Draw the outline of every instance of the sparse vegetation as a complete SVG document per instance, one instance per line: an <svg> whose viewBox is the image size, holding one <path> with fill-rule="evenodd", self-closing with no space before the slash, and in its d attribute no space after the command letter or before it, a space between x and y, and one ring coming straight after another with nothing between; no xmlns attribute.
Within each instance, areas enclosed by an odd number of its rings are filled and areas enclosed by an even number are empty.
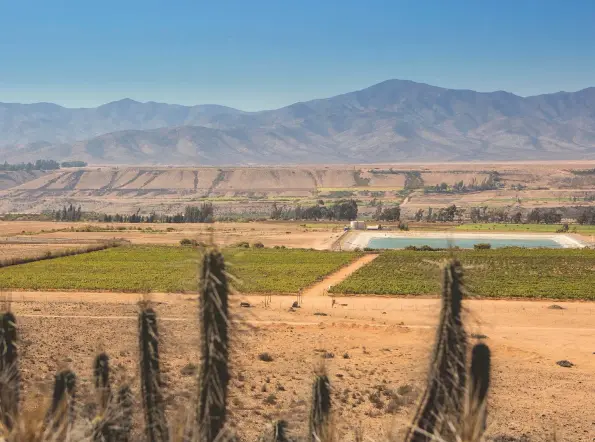
<svg viewBox="0 0 595 442"><path fill-rule="evenodd" d="M360 170L356 170L358 171L354 171L353 176L354 174L354 179L356 186L368 186L370 182L370 178L366 178L362 177L362 171Z"/></svg>
<svg viewBox="0 0 595 442"><path fill-rule="evenodd" d="M259 360L265 362L271 362L273 361L273 357L268 353L266 352L258 354L258 358Z"/></svg>
<svg viewBox="0 0 595 442"><path fill-rule="evenodd" d="M478 180L473 177L467 185L462 180L450 185L445 182L443 182L434 186L427 186L423 189L425 193L461 193L494 190L502 188L501 177L498 171L490 171L488 177L484 178L481 183L476 181Z"/></svg>
<svg viewBox="0 0 595 442"><path fill-rule="evenodd" d="M406 177L404 189L411 190L422 188L424 184L424 182L420 172L418 171L408 171L404 173Z"/></svg>
<svg viewBox="0 0 595 442"><path fill-rule="evenodd" d="M478 244L474 244L474 249L477 250L487 250L491 249L491 244L489 243L476 243Z"/></svg>
<svg viewBox="0 0 595 442"><path fill-rule="evenodd" d="M196 239L182 238L184 239L180 240L180 245L182 246L186 246L199 247L204 248L208 245L200 241L194 240Z"/></svg>

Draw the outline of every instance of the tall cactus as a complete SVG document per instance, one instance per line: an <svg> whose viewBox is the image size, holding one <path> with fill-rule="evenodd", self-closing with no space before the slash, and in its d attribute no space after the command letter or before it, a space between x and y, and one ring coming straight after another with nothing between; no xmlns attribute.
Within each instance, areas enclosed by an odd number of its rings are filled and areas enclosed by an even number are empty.
<svg viewBox="0 0 595 442"><path fill-rule="evenodd" d="M109 374L109 358L107 354L101 352L95 359L93 368L95 384L95 389L97 397L97 400L101 414L105 414L107 408L111 397L111 390Z"/></svg>
<svg viewBox="0 0 595 442"><path fill-rule="evenodd" d="M307 440L312 442L327 441L330 435L330 424L331 396L330 383L327 375L323 372L316 375L313 385L312 400L309 424L309 434Z"/></svg>
<svg viewBox="0 0 595 442"><path fill-rule="evenodd" d="M96 394L98 406L98 413L94 421L94 425L92 439L95 442L126 442L131 425L131 422L127 423L127 415L131 415L131 401L127 406L120 398L120 391L117 398L112 397L110 379L109 358L107 354L101 353L95 359L93 367ZM123 386L124 391L130 393L129 386Z"/></svg>
<svg viewBox="0 0 595 442"><path fill-rule="evenodd" d="M287 433L288 423L284 420L275 420L271 426L267 428L264 434L259 438L259 442L290 442Z"/></svg>
<svg viewBox="0 0 595 442"><path fill-rule="evenodd" d="M163 398L161 391L162 384L160 375L159 360L159 341L156 312L152 309L141 304L141 310L139 314L139 337L140 355L141 389L145 418L145 434L148 442L166 442L169 438Z"/></svg>
<svg viewBox="0 0 595 442"><path fill-rule="evenodd" d="M112 438L113 442L130 442L132 423L133 399L131 388L127 385L123 385L119 390L117 396L116 408L118 411L116 414L116 424L112 431Z"/></svg>
<svg viewBox="0 0 595 442"><path fill-rule="evenodd" d="M273 428L274 432L273 434L274 440L276 442L289 442L289 440L287 435L287 431L288 423L284 420L279 420L274 422Z"/></svg>
<svg viewBox="0 0 595 442"><path fill-rule="evenodd" d="M428 376L428 383L415 417L406 437L407 442L424 442L433 440L432 435L436 434L448 440L455 426L453 421L458 420L462 412L466 382L466 351L467 347L466 336L461 320L462 298L462 271L460 263L455 260L450 260L445 266L443 272L442 304L439 324L436 334L435 344Z"/></svg>
<svg viewBox="0 0 595 442"><path fill-rule="evenodd" d="M0 320L0 410L2 423L9 431L13 426L18 415L19 405L20 381L20 373L18 369L18 359L16 342L17 340L16 317L10 312L6 312L1 315Z"/></svg>
<svg viewBox="0 0 595 442"><path fill-rule="evenodd" d="M56 436L57 440L65 440L66 436L72 427L75 419L76 380L76 374L70 370L65 370L60 372L55 376L54 387L51 404L46 417L46 421Z"/></svg>
<svg viewBox="0 0 595 442"><path fill-rule="evenodd" d="M229 326L228 317L229 289L223 256L218 250L208 250L204 254L200 280L199 323L201 340L200 347L201 368L199 382L197 425L200 442L213 442L224 429L227 415L227 390L230 377L229 370Z"/></svg>
<svg viewBox="0 0 595 442"><path fill-rule="evenodd" d="M468 413L471 418L471 424L476 434L483 434L486 428L487 412L487 398L490 382L491 358L491 353L489 347L483 343L477 343L472 350L472 358L470 370L470 385L468 389Z"/></svg>

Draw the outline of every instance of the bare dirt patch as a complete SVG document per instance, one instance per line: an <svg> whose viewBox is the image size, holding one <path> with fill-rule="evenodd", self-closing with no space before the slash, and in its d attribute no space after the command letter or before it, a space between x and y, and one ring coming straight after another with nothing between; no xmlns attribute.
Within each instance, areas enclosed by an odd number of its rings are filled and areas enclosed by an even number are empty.
<svg viewBox="0 0 595 442"><path fill-rule="evenodd" d="M37 239L30 237L0 237L0 262L5 261L5 262L16 258L25 259L47 256L49 254L58 254L67 250L77 250L84 249L92 245L97 245L100 241L80 240L75 240L65 239L60 241L51 239Z"/></svg>
<svg viewBox="0 0 595 442"><path fill-rule="evenodd" d="M295 423L306 423L313 369L326 353L336 357L325 359L334 389L333 397L340 430L347 433L342 440L351 440L354 422L361 421L370 438L389 428L404 429L415 407L415 398L423 386L439 305L434 299L339 298L340 307L324 296L303 298L302 308L287 312L294 300L291 296L274 298L268 308L263 307L264 297L242 296L253 308L239 310L240 297L234 300L234 314L245 316L235 327L230 407L243 440L254 440L268 421L280 417ZM595 360L592 355L594 303L560 303L566 310L550 310L548 302L467 301L466 325L469 333L484 334L493 354L493 387L490 399L489 434L529 435L532 440L543 440L556 427L562 440L592 441L592 427ZM19 294L11 307L19 323L22 340L21 348L25 393L31 394L60 368L70 366L79 374L82 397L89 399L91 388L91 364L97 351L107 350L117 375L136 377L137 356L135 294L106 294L102 302L73 302L73 298L101 301L102 294L69 293L66 298L59 294ZM166 397L170 416L186 404L195 387L195 377L188 375L188 364L197 362L198 354L195 299L189 296L152 295L161 318L160 329L163 345L162 364L167 391ZM566 370L555 363L561 360L571 360L575 366ZM273 360L265 363L257 357L267 352ZM314 312L324 312L328 316L315 316Z"/></svg>
<svg viewBox="0 0 595 442"><path fill-rule="evenodd" d="M218 246L225 246L245 241L250 243L261 242L267 247L284 246L291 248L303 248L328 249L343 233L343 223L317 225L291 222L214 223L210 224L149 224L105 223L75 223L20 221L0 222L0 236L9 236L21 235L22 232L35 233L35 239L65 239L82 242L123 238L134 244L167 244L176 245L184 238L210 243L212 239ZM86 224L92 228L110 229L97 232L71 231L67 229L84 230Z"/></svg>

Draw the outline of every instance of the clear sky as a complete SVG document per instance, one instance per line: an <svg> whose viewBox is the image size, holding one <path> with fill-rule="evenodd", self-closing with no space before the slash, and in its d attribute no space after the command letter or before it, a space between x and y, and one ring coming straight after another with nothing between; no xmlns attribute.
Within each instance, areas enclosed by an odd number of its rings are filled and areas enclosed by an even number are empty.
<svg viewBox="0 0 595 442"><path fill-rule="evenodd" d="M216 103L251 110L281 107L299 101L326 97L363 88L391 78L406 79L447 87L485 91L506 90L523 96L595 86L595 0L387 0L194 0L190 1L122 0L0 0L0 102L53 102L71 107L94 106L126 97L138 100L188 104Z"/></svg>

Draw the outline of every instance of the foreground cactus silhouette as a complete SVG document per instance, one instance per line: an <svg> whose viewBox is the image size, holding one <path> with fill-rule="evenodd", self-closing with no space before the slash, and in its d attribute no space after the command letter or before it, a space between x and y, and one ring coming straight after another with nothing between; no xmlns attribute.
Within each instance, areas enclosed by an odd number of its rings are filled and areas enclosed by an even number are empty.
<svg viewBox="0 0 595 442"><path fill-rule="evenodd" d="M412 426L407 436L407 441L416 442L428 441L432 440L432 435L439 434L443 438L447 437L452 432L451 417L460 415L464 398L466 374L465 360L467 347L466 338L461 319L462 297L462 273L460 264L456 261L450 261L443 270L442 305L439 324L437 329L435 344L431 360L428 377L428 384L422 398Z"/></svg>
<svg viewBox="0 0 595 442"><path fill-rule="evenodd" d="M159 339L157 325L157 317L154 310L141 304L141 310L139 313L139 327L141 394L145 417L145 434L148 442L153 442L166 441L169 439L168 428L165 413L165 406L161 390L162 386L159 363Z"/></svg>
<svg viewBox="0 0 595 442"><path fill-rule="evenodd" d="M105 415L111 398L111 388L109 376L109 358L107 354L101 353L96 358L94 364L94 377L97 400L100 415Z"/></svg>
<svg viewBox="0 0 595 442"><path fill-rule="evenodd" d="M313 385L312 399L309 426L309 440L313 442L320 441L326 441L331 437L330 432L331 393L330 383L327 374L322 370L315 378Z"/></svg>
<svg viewBox="0 0 595 442"><path fill-rule="evenodd" d="M442 302L439 325L437 329L434 348L429 369L427 386L418 406L417 412L405 438L406 442L427 442L437 440L448 442L453 441L481 441L485 430L486 410L486 399L489 386L490 356L489 348L483 343L478 344L473 348L469 382L468 382L466 361L467 349L467 338L461 317L463 293L462 268L458 260L450 260L444 267L443 273Z"/></svg>
<svg viewBox="0 0 595 442"><path fill-rule="evenodd" d="M14 424L14 420L18 414L20 394L20 374L17 364L17 348L16 343L17 339L16 318L11 312L6 312L0 316L0 404L0 408L2 423L6 428L11 429Z"/></svg>
<svg viewBox="0 0 595 442"><path fill-rule="evenodd" d="M145 418L144 439L151 442L219 442L236 440L228 424L227 391L230 378L229 359L230 331L229 306L230 290L223 257L219 251L213 249L205 251L200 276L199 312L200 346L200 369L197 398L192 417L183 429L171 428L167 425L160 370L159 336L156 312L146 303L141 303L138 319L139 361L142 407ZM461 265L453 259L444 266L441 314L429 370L427 386L410 429L405 438L405 442L416 442L438 440L446 442L481 442L486 426L486 403L490 380L491 357L489 348L483 342L473 346L470 369L466 366L467 338L461 318L463 290ZM133 392L126 383L114 390L110 379L109 357L105 352L97 355L93 367L97 407L97 415L86 431L75 433L74 424L77 417L75 410L76 375L67 369L56 375L52 400L42 425L19 420L19 390L20 380L17 367L16 318L10 312L1 316L0 338L2 383L0 393L0 407L2 422L0 440L8 442L25 441L54 441L133 442L140 432L132 428L134 407ZM269 435L260 439L267 442L287 442L292 441L329 442L338 440L332 429L331 384L323 367L314 377L307 434L293 438L288 435L288 422L275 421ZM362 440L361 431L356 433L356 439Z"/></svg>
<svg viewBox="0 0 595 442"><path fill-rule="evenodd" d="M201 361L201 366L199 382L199 397L196 423L199 433L199 441L204 442L213 442L223 430L226 420L227 390L230 377L229 370L229 316L228 312L229 290L223 255L218 251L213 250L205 254L200 279L199 318Z"/></svg>

